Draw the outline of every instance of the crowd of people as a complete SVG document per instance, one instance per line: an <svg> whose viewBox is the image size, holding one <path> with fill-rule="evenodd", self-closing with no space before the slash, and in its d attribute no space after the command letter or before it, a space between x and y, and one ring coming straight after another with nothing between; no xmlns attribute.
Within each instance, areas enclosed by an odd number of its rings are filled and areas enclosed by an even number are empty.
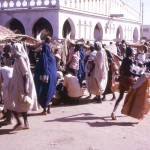
<svg viewBox="0 0 150 150"><path fill-rule="evenodd" d="M89 96L94 95L93 101L97 103L101 103L106 100L106 94L112 94L112 100L116 100L115 105L111 115L112 120L116 120L116 111L118 106L124 95L124 93L130 90L136 82L137 79L147 72L149 72L150 63L149 59L150 55L147 43L144 43L143 48L139 50L133 46L129 46L123 39L121 43L110 43L109 45L103 44L100 40L92 43L83 41L83 39L75 41L65 40L59 43L52 41L51 37L47 36L45 40L38 49L27 51L25 44L20 42L16 43L11 42L11 43L5 45L3 51L1 58L0 79L1 101L4 105L3 115L4 123L8 124L12 124L12 118L16 118L16 124L13 128L13 130L25 129L29 129L28 115L27 113L32 110L37 111L39 107L43 107L42 115L46 115L50 113L50 105L69 104L75 104L79 103L80 99L84 94L84 87L86 82L86 88L89 94ZM31 71L31 64L35 64L34 70ZM117 100L116 97L115 92L119 92L119 96ZM20 115L22 116L24 122L23 124Z"/></svg>

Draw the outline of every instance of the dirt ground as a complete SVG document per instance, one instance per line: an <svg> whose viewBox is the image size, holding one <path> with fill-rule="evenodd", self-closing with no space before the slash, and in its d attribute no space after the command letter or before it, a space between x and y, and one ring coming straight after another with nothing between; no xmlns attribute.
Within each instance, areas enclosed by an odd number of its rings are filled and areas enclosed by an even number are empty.
<svg viewBox="0 0 150 150"><path fill-rule="evenodd" d="M107 100L101 104L95 103L90 98L89 100L85 99L80 100L80 104L76 105L69 106L63 105L56 107L52 107L51 114L44 116L38 115L42 110L35 112L30 112L29 117L30 129L28 130L12 131L15 121L13 125L4 126L0 126L0 150L56 150L150 150L150 113L143 120L139 121L135 119L121 114L120 111L122 107L123 102L121 103L117 112L118 118L114 121L111 120L110 115L114 105L115 101L109 101L111 95L106 96Z"/></svg>

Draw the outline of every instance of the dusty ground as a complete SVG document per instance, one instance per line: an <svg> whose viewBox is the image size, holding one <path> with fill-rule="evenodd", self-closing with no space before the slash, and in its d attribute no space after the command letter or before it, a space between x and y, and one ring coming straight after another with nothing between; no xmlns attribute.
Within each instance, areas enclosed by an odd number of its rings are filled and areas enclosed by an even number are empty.
<svg viewBox="0 0 150 150"><path fill-rule="evenodd" d="M113 108L115 102L106 101L101 104L93 103L92 100L86 101L88 100L82 99L79 105L67 106L62 105L58 107L52 107L50 115L44 116L38 115L42 110L37 111L39 112L31 112L29 119L31 129L28 130L12 131L11 130L15 123L15 120L13 125L5 126L0 126L0 150L56 150L150 150L150 114L146 116L143 120L139 122L138 120L122 115L120 112L122 105L122 103L118 110L118 117L116 121L112 121L110 117L111 112ZM107 99L110 99L110 96L107 96Z"/></svg>

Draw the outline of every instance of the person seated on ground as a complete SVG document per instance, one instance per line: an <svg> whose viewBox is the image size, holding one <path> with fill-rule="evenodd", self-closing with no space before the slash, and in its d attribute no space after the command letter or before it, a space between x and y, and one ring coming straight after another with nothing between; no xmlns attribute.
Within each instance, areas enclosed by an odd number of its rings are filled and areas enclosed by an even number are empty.
<svg viewBox="0 0 150 150"><path fill-rule="evenodd" d="M63 83L65 71L61 72L62 71L57 71L57 78L56 91L54 96L53 97L52 101L52 105L57 105L61 103L63 102L61 101L59 93L62 91L63 91Z"/></svg>
<svg viewBox="0 0 150 150"><path fill-rule="evenodd" d="M56 63L57 71L63 71L64 70L63 65L63 61L62 63L61 56L59 54L55 54Z"/></svg>
<svg viewBox="0 0 150 150"><path fill-rule="evenodd" d="M59 103L72 104L78 102L79 102L79 98L83 96L83 90L81 88L77 77L76 77L73 69L69 69L68 68L67 73L64 77L64 80L62 84L61 83L59 86L60 90L59 91L60 99ZM61 85L61 89L60 86L60 85Z"/></svg>

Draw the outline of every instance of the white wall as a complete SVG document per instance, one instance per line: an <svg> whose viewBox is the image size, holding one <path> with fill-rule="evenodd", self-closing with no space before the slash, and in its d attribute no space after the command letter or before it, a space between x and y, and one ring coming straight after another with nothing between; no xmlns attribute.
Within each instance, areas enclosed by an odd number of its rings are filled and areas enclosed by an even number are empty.
<svg viewBox="0 0 150 150"><path fill-rule="evenodd" d="M53 37L56 38L62 38L62 32L63 26L65 21L69 18L71 19L74 25L75 29L75 39L82 38L84 38L88 40L94 40L94 29L97 23L100 23L103 29L103 40L112 40L116 38L116 33L118 26L121 26L123 30L123 37L127 40L133 40L133 34L134 28L137 28L139 33L139 39L140 37L140 23L135 21L128 20L119 18L114 18L112 19L107 16L81 12L77 12L74 10L65 10L65 9L60 11L55 9L43 9L38 10L34 9L30 9L28 10L6 11L1 11L0 16L1 19L0 22L1 25L6 26L9 21L13 18L15 18L19 20L23 25L25 29L25 33L28 35L32 36L32 29L35 22L42 17L48 20L52 26L53 30ZM106 26L106 22L108 26L107 33L105 32ZM80 30L79 28L79 22L81 22ZM86 21L86 29L84 24ZM125 29L127 30L125 33Z"/></svg>

